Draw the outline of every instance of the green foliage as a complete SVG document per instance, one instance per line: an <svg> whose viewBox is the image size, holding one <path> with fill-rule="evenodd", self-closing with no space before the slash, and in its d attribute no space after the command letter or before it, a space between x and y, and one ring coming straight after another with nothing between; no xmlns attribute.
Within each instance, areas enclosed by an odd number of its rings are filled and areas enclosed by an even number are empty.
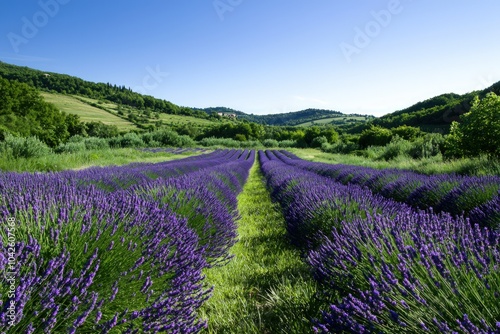
<svg viewBox="0 0 500 334"><path fill-rule="evenodd" d="M403 157L388 161L379 158L385 147L370 147L369 149L360 151L355 151L350 154L344 154L326 153L319 150L310 148L306 149L292 148L288 150L295 154L300 158L317 162L323 162L335 164L346 164L357 165L380 169L389 168L395 168L409 170L428 175L434 174L453 173L464 175L473 175L477 176L494 175L500 175L500 160L496 159L490 159L486 156L448 160L443 159L443 155L438 153L437 155L428 158L414 159L410 157Z"/></svg>
<svg viewBox="0 0 500 334"><path fill-rule="evenodd" d="M190 136L184 135L180 135L177 139L177 145L173 145L175 146L180 147L192 147L196 145L196 143Z"/></svg>
<svg viewBox="0 0 500 334"><path fill-rule="evenodd" d="M90 137L108 138L115 137L119 135L119 131L117 126L113 125L108 125L101 122L87 122L89 123L85 123L85 126L86 134Z"/></svg>
<svg viewBox="0 0 500 334"><path fill-rule="evenodd" d="M169 114L190 116L207 119L209 115L206 112L178 106L168 101L137 93L124 86L111 85L110 83L96 83L85 81L79 78L56 73L48 73L32 69L25 67L21 67L0 62L0 76L10 80L14 80L25 83L35 88L47 91L52 91L64 94L78 95L102 101L110 101L125 106Z"/></svg>
<svg viewBox="0 0 500 334"><path fill-rule="evenodd" d="M393 134L398 136L403 139L412 141L413 140L422 135L422 131L419 128L405 125L403 125L392 129L391 130Z"/></svg>
<svg viewBox="0 0 500 334"><path fill-rule="evenodd" d="M283 140L278 142L278 147L283 148L288 148L297 147L297 142L294 140Z"/></svg>
<svg viewBox="0 0 500 334"><path fill-rule="evenodd" d="M450 134L445 137L445 141L444 145L445 155L448 158L459 158L464 157L464 153L462 147L461 148L462 136L458 122L454 121L451 125L450 130Z"/></svg>
<svg viewBox="0 0 500 334"><path fill-rule="evenodd" d="M83 129L77 116L67 114L58 110L57 108L50 104L46 103L37 91L28 85L14 81L10 81L0 77L0 131L3 133L7 132L24 137L35 136L48 145L54 147L61 143L66 141L71 135L80 134Z"/></svg>
<svg viewBox="0 0 500 334"><path fill-rule="evenodd" d="M500 97L493 93L488 93L485 98L481 100L477 97L474 98L470 112L465 114L460 117L460 124L454 123L447 141L447 148L451 151L451 155L458 155L463 154L467 156L476 156L481 154L485 154L496 157L500 157Z"/></svg>
<svg viewBox="0 0 500 334"><path fill-rule="evenodd" d="M123 136L116 138L112 138L113 140L109 142L110 146L126 148L129 147L143 147L146 145L145 144L140 137L140 136L135 133L131 132L129 133L128 133Z"/></svg>
<svg viewBox="0 0 500 334"><path fill-rule="evenodd" d="M99 150L109 148L109 145L107 140L103 138L89 137L91 138L86 138L82 141L84 145L87 150Z"/></svg>
<svg viewBox="0 0 500 334"><path fill-rule="evenodd" d="M384 146L388 144L391 140L393 136L391 130L377 126L372 126L368 129L365 129L361 134L359 141L359 145L364 148L371 146Z"/></svg>
<svg viewBox="0 0 500 334"><path fill-rule="evenodd" d="M224 138L232 138L240 141L244 141L248 139L261 139L265 134L263 126L259 124L246 122L226 122L212 127L205 130L203 134L197 138L200 139L209 137Z"/></svg>
<svg viewBox="0 0 500 334"><path fill-rule="evenodd" d="M61 144L57 147L56 147L54 151L59 154L68 153L77 153L86 150L86 147L84 142L68 142L64 144Z"/></svg>
<svg viewBox="0 0 500 334"><path fill-rule="evenodd" d="M408 141L403 139L397 136L392 139L390 143L385 146L382 153L379 157L379 159L383 159L387 161L394 159L400 156L408 156L411 149L411 143Z"/></svg>
<svg viewBox="0 0 500 334"><path fill-rule="evenodd" d="M246 136L243 134L236 134L234 138L234 139L238 141L243 142L247 140Z"/></svg>
<svg viewBox="0 0 500 334"><path fill-rule="evenodd" d="M67 142L68 143L79 143L84 141L85 139L85 137L81 135L75 135L71 137L70 137Z"/></svg>
<svg viewBox="0 0 500 334"><path fill-rule="evenodd" d="M256 149L263 149L264 147L260 141L256 140L249 140L241 142L241 148Z"/></svg>
<svg viewBox="0 0 500 334"><path fill-rule="evenodd" d="M80 145L80 150L76 149L72 151L69 148L67 152L60 151L61 154L50 154L36 158L17 158L17 159L6 157L0 152L4 158L0 160L0 170L18 172L41 172L58 171L72 169L78 169L93 166L122 165L135 162L147 163L145 162L153 163L184 158L197 153L193 151L188 151L181 154L174 154L166 152L148 152L132 148L118 148L99 150L86 150L81 142ZM63 145L55 149L57 150L61 147L66 145Z"/></svg>
<svg viewBox="0 0 500 334"><path fill-rule="evenodd" d="M459 95L455 94L444 94L418 103L408 108L383 116L372 121L371 124L391 129L403 125L418 127L422 129L429 127L442 132L448 132L451 121L456 120L462 114L466 112L470 109L470 102L473 96L472 94Z"/></svg>
<svg viewBox="0 0 500 334"><path fill-rule="evenodd" d="M236 148L240 148L241 146L241 142L235 140L230 138L219 138L212 137L208 138L204 138L200 141L199 142L202 146L207 147L217 147Z"/></svg>
<svg viewBox="0 0 500 334"><path fill-rule="evenodd" d="M359 146L357 143L353 142L341 140L333 144L325 143L324 142L321 146L321 150L328 153L335 153L348 154L353 152L357 150L359 150Z"/></svg>
<svg viewBox="0 0 500 334"><path fill-rule="evenodd" d="M17 159L18 158L36 158L45 156L50 154L51 150L46 144L35 137L16 137L10 134L7 134L4 141L0 142L0 152L4 157Z"/></svg>
<svg viewBox="0 0 500 334"><path fill-rule="evenodd" d="M162 146L185 147L191 147L195 146L195 141L190 137L186 135L180 135L176 132L171 130L161 130L142 135L149 147ZM161 145L157 145L158 142ZM150 142L153 141L153 143Z"/></svg>
<svg viewBox="0 0 500 334"><path fill-rule="evenodd" d="M413 141L412 146L408 153L412 158L417 159L428 158L440 155L444 150L445 139L443 135L436 133L428 134Z"/></svg>
<svg viewBox="0 0 500 334"><path fill-rule="evenodd" d="M339 135L333 128L329 127L324 127L312 126L314 127L309 127L305 129L305 133L303 139L306 145L310 147L320 147L324 142L333 143L337 141L339 137ZM315 140L320 137L324 137L323 138Z"/></svg>
<svg viewBox="0 0 500 334"><path fill-rule="evenodd" d="M323 144L328 143L328 139L324 136L319 136L315 138L314 138L311 144L311 147L318 148L322 146Z"/></svg>
<svg viewBox="0 0 500 334"><path fill-rule="evenodd" d="M266 139L261 143L267 148L273 148L279 147L279 142L277 140L273 139Z"/></svg>

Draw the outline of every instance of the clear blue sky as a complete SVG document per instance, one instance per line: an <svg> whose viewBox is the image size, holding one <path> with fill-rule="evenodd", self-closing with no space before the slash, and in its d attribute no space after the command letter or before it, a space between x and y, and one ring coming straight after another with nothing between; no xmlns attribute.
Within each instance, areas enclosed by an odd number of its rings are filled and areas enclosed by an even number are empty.
<svg viewBox="0 0 500 334"><path fill-rule="evenodd" d="M183 106L198 107L225 106L249 113L262 114L294 111L309 108L331 109L349 113L383 115L439 94L451 92L462 93L485 88L500 79L500 0L473 1L469 0L383 0L363 1L341 0L157 0L131 1L103 0L4 0L0 5L0 61L81 77L86 80L123 85Z"/></svg>

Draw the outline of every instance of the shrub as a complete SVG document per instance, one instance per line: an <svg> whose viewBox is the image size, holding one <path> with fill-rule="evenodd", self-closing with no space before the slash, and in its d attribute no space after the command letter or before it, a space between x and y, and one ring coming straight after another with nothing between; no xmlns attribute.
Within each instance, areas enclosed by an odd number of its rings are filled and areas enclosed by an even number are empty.
<svg viewBox="0 0 500 334"><path fill-rule="evenodd" d="M383 151L379 158L388 161L396 158L400 156L408 156L412 146L410 142L406 140L402 139L398 136L397 136L392 139L390 143L385 146Z"/></svg>
<svg viewBox="0 0 500 334"><path fill-rule="evenodd" d="M283 140L278 142L278 146L281 148L290 148L297 147L297 142L294 140Z"/></svg>
<svg viewBox="0 0 500 334"><path fill-rule="evenodd" d="M419 159L424 158L428 158L439 155L443 149L445 138L440 134L427 134L425 137L416 139L412 144L410 149L408 153L412 158Z"/></svg>
<svg viewBox="0 0 500 334"><path fill-rule="evenodd" d="M265 139L262 143L266 148L279 147L279 142L277 140L273 139Z"/></svg>
<svg viewBox="0 0 500 334"><path fill-rule="evenodd" d="M321 146L321 150L327 153L331 153L348 154L353 152L359 149L359 145L355 143L347 141L347 142L343 141L339 141L333 144L325 143L324 142Z"/></svg>
<svg viewBox="0 0 500 334"><path fill-rule="evenodd" d="M243 134L236 134L235 136L235 140L242 142L246 141L247 139L245 135Z"/></svg>
<svg viewBox="0 0 500 334"><path fill-rule="evenodd" d="M363 131L359 139L359 145L364 148L371 146L384 146L390 142L392 138L393 134L392 134L391 130L377 126L372 126L372 127Z"/></svg>
<svg viewBox="0 0 500 334"><path fill-rule="evenodd" d="M394 135L397 135L403 139L412 141L414 140L422 134L421 130L419 128L405 125L403 125L396 128L392 129L391 130Z"/></svg>
<svg viewBox="0 0 500 334"><path fill-rule="evenodd" d="M113 137L108 139L108 143L111 148L120 148L121 146L121 137Z"/></svg>
<svg viewBox="0 0 500 334"><path fill-rule="evenodd" d="M264 148L261 142L257 140L246 140L248 141L241 142L241 148L255 148L259 149L260 148Z"/></svg>
<svg viewBox="0 0 500 334"><path fill-rule="evenodd" d="M322 146L322 144L327 143L328 143L328 139L324 136L320 136L316 137L312 140L311 147L313 147L317 148Z"/></svg>
<svg viewBox="0 0 500 334"><path fill-rule="evenodd" d="M204 138L199 142L201 145L206 147L219 146L230 148L240 148L241 146L241 142L239 142L233 139L229 138L220 138L210 137L208 138Z"/></svg>
<svg viewBox="0 0 500 334"><path fill-rule="evenodd" d="M120 146L125 148L126 147L141 147L145 146L144 143L140 137L135 133L126 133L121 139L120 142Z"/></svg>
<svg viewBox="0 0 500 334"><path fill-rule="evenodd" d="M0 150L4 156L10 156L14 158L33 158L45 156L51 153L52 151L48 146L36 137L16 137L10 134L7 134L4 141L0 143Z"/></svg>
<svg viewBox="0 0 500 334"><path fill-rule="evenodd" d="M181 135L176 138L177 139L173 146L180 147L192 147L196 145L196 143L190 136L186 135Z"/></svg>
<svg viewBox="0 0 500 334"><path fill-rule="evenodd" d="M85 150L86 148L84 143L82 142L67 142L69 143L59 145L55 150L55 153L61 154L64 153L77 153Z"/></svg>
<svg viewBox="0 0 500 334"><path fill-rule="evenodd" d="M473 100L471 111L460 116L461 123L455 125L451 130L451 137L458 139L457 143L466 155L471 156L476 156L482 154L487 154L496 157L500 157L500 97L493 93L488 93L485 98L481 100L477 97Z"/></svg>
<svg viewBox="0 0 500 334"><path fill-rule="evenodd" d="M71 137L70 137L67 142L68 143L76 143L83 142L85 139L86 138L80 135L75 135Z"/></svg>
<svg viewBox="0 0 500 334"><path fill-rule="evenodd" d="M86 138L83 143L84 143L85 148L89 150L97 150L109 148L109 145L107 140L103 138L91 137L90 138Z"/></svg>
<svg viewBox="0 0 500 334"><path fill-rule="evenodd" d="M171 130L162 130L158 131L143 135L146 143L153 141L161 144L161 146L186 147L195 146L195 142L192 138L187 135L180 135L176 132ZM151 147L151 144L147 145Z"/></svg>
<svg viewBox="0 0 500 334"><path fill-rule="evenodd" d="M154 139L154 135L152 132L148 132L140 135L141 138L146 145L146 146L150 147L154 147L151 144L151 142L159 142Z"/></svg>

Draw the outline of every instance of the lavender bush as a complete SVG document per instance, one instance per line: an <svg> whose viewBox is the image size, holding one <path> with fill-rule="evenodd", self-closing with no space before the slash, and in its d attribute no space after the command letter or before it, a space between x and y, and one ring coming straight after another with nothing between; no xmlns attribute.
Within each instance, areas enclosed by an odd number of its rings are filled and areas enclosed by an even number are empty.
<svg viewBox="0 0 500 334"><path fill-rule="evenodd" d="M406 205L375 195L365 188L348 188L344 185L287 163L283 154L268 151L259 153L262 168L276 200L282 205L292 240L306 239L307 260L315 277L323 286L325 295L330 297L331 304L315 322L314 329L319 332L386 333L402 332L485 333L500 333L500 236L497 232L471 224L465 217L453 217L447 213L436 214L432 211L418 211ZM472 211L471 216L498 214L498 200L493 200ZM343 171L343 178L353 178ZM311 227L315 234L308 234Z"/></svg>
<svg viewBox="0 0 500 334"><path fill-rule="evenodd" d="M344 184L354 184L364 187L368 187L372 192L380 194L387 198L406 203L416 208L427 209L431 207L437 212L447 212L453 215L468 215L475 209L494 199L500 189L500 177L496 176L477 177L473 176L463 176L451 174L436 175L428 176L408 171L393 169L380 170L364 167L338 164L336 165L306 161L300 159L291 153L284 151L274 151L275 156L287 164L322 175ZM495 228L500 225L500 219L495 215L491 217L486 217L481 221L475 221L483 226L487 226Z"/></svg>
<svg viewBox="0 0 500 334"><path fill-rule="evenodd" d="M235 240L236 195L241 189L254 159L254 153L246 151L218 151L198 158L193 157L168 164L135 164L123 167L96 168L83 171L41 174L0 173L0 221L15 221L15 263L9 263L9 246L6 226L0 227L0 271L7 274L0 276L0 331L25 333L44 332L118 332L129 333L145 332L198 333L206 324L197 317L197 310L209 296L211 290L204 285L202 272L209 264L229 258L227 251ZM157 194L168 188L172 196L169 200L153 198L142 189L153 189ZM187 212L195 212L199 220L199 225L194 224ZM9 306L15 303L15 314L11 317ZM15 287L14 293L10 293L11 281ZM175 200L180 193L184 200Z"/></svg>

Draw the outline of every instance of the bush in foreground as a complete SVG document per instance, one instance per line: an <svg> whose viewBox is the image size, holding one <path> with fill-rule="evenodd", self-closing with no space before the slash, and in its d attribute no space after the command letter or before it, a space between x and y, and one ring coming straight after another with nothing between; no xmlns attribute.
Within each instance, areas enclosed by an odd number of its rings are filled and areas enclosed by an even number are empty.
<svg viewBox="0 0 500 334"><path fill-rule="evenodd" d="M45 156L51 153L52 151L47 145L35 137L16 137L10 134L6 134L4 142L0 142L0 151L5 157L18 158L36 158Z"/></svg>
<svg viewBox="0 0 500 334"><path fill-rule="evenodd" d="M3 302L0 306L0 326L13 332L32 333L36 330L48 332L108 332L112 330L128 331L140 329L146 332L166 331L174 333L196 332L205 325L196 319L196 310L208 296L201 284L201 269L207 265L198 250L198 238L185 222L154 203L144 201L125 192L107 193L91 187L80 189L68 184L68 180L51 175L4 174L1 181L0 220L14 219L16 228L15 263L15 275L0 277L0 293ZM8 244L0 242L0 271L6 272L9 257ZM16 307L15 316L11 318L7 307L14 301ZM11 277L15 282L15 296L9 296ZM1 239L8 240L6 226L0 229Z"/></svg>

